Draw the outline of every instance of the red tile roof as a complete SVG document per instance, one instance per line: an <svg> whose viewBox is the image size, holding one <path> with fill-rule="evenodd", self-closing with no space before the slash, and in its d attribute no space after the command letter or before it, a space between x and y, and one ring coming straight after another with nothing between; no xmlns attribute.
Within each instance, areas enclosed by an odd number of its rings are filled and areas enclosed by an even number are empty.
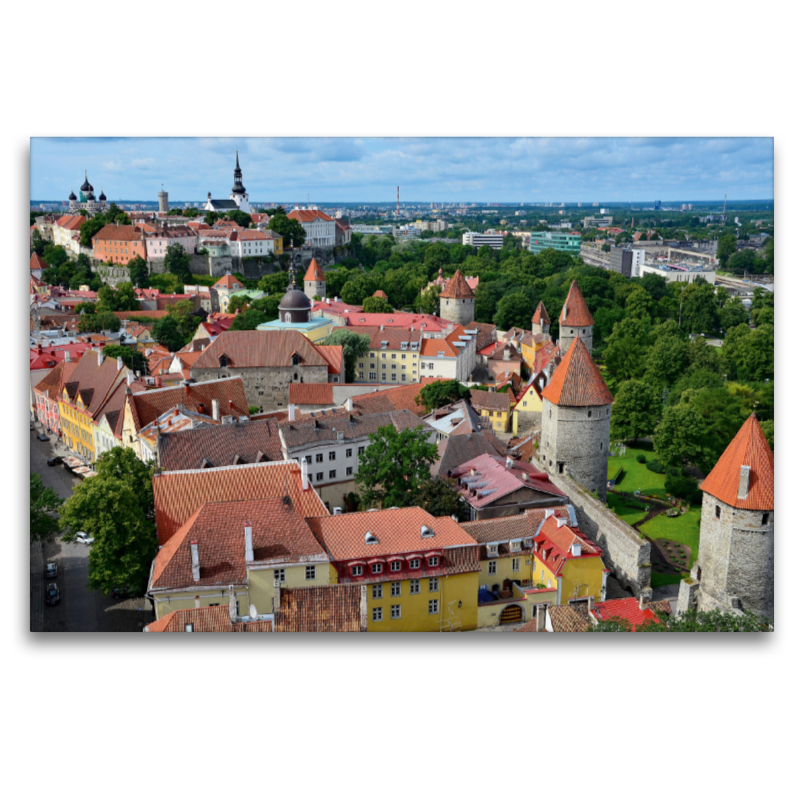
<svg viewBox="0 0 800 800"><path fill-rule="evenodd" d="M261 620L250 622L231 623L227 604L219 606L212 606L174 611L145 626L144 631L148 633L173 632L186 632L186 625L192 624L192 632L211 633L226 632L271 632L274 624L269 620Z"/></svg>
<svg viewBox="0 0 800 800"><path fill-rule="evenodd" d="M111 224L105 226L92 237L92 241L99 240L104 241L108 240L115 241L134 241L142 239L142 232L140 228L132 225L121 225Z"/></svg>
<svg viewBox="0 0 800 800"><path fill-rule="evenodd" d="M30 259L30 270L44 270L48 268L48 265L44 261L37 253L33 252Z"/></svg>
<svg viewBox="0 0 800 800"><path fill-rule="evenodd" d="M557 577L561 575L564 564L568 561L583 558L599 558L602 554L602 549L590 541L580 530L577 526L570 526L569 521L560 519L553 514L545 518L534 540L537 557L546 564L553 574ZM581 544L581 555L577 556L572 555L572 544Z"/></svg>
<svg viewBox="0 0 800 800"><path fill-rule="evenodd" d="M388 299L388 295L384 292L381 290L377 290L373 295L373 297L378 297L389 300Z"/></svg>
<svg viewBox="0 0 800 800"><path fill-rule="evenodd" d="M459 325L456 325L451 333L442 339L435 339L431 338L422 340L420 348L420 354L429 357L439 357L439 353L444 353L444 357L448 357L457 358L464 348L457 347L455 343L462 341L460 337L465 335L465 329Z"/></svg>
<svg viewBox="0 0 800 800"><path fill-rule="evenodd" d="M316 348L319 354L328 362L328 374L339 375L343 373L343 345L321 345L317 344Z"/></svg>
<svg viewBox="0 0 800 800"><path fill-rule="evenodd" d="M129 319L148 318L159 319L168 316L168 310L137 310L135 311L117 311L111 312L120 319Z"/></svg>
<svg viewBox="0 0 800 800"><path fill-rule="evenodd" d="M211 414L214 399L219 400L220 416L232 415L238 417L244 416L250 417L243 382L240 376L227 378L157 389L130 398L129 404L135 427L137 432L176 405L181 404L189 411ZM201 404L205 411L200 408Z"/></svg>
<svg viewBox="0 0 800 800"><path fill-rule="evenodd" d="M354 411L366 414L406 409L421 417L427 413L423 405L416 400L424 386L442 379L425 377L420 379L419 383L379 390L357 396L352 398Z"/></svg>
<svg viewBox="0 0 800 800"><path fill-rule="evenodd" d="M475 541L461 526L449 517L436 518L418 506L311 518L306 521L335 561L365 558L373 558L405 553L420 553L454 547L473 546L477 550ZM434 536L422 538L423 525L434 531ZM371 545L366 542L366 533L370 533L379 540Z"/></svg>
<svg viewBox="0 0 800 800"><path fill-rule="evenodd" d="M475 389L471 389L470 396L470 402L473 408L480 410L487 410L504 412L509 413L511 405L511 396L506 392L492 392Z"/></svg>
<svg viewBox="0 0 800 800"><path fill-rule="evenodd" d="M613 397L582 340L576 336L560 364L553 373L551 380L542 393L542 397L558 405L573 407L602 406L613 403Z"/></svg>
<svg viewBox="0 0 800 800"><path fill-rule="evenodd" d="M234 290L245 289L244 285L231 274L226 274L214 284L213 288L218 289L225 289Z"/></svg>
<svg viewBox="0 0 800 800"><path fill-rule="evenodd" d="M736 436L728 446L712 470L700 486L701 490L729 505L740 509L770 511L774 509L774 455L753 412L748 418ZM748 489L746 497L738 498L740 479L743 465L749 467Z"/></svg>
<svg viewBox="0 0 800 800"><path fill-rule="evenodd" d="M219 357L223 355L227 356L229 365L237 368L292 366L293 355L299 355L301 366L329 366L328 362L305 336L294 330L276 331L254 331L225 331L219 334L215 340L203 353L194 365L196 369L219 369Z"/></svg>
<svg viewBox="0 0 800 800"><path fill-rule="evenodd" d="M590 326L595 324L578 286L577 281L573 280L559 318L559 324L562 326Z"/></svg>
<svg viewBox="0 0 800 800"><path fill-rule="evenodd" d="M533 324L550 324L550 320L543 302L540 301L534 313L532 320Z"/></svg>
<svg viewBox="0 0 800 800"><path fill-rule="evenodd" d="M379 327L383 324L387 332L390 328L400 328L416 333L422 330L426 332L444 332L451 323L447 320L433 315L406 313L397 311L380 313L364 312L353 307L348 307L352 309L349 313L345 311L335 311L338 315L344 318L345 325L349 327ZM314 305L314 310L325 310L328 301Z"/></svg>
<svg viewBox="0 0 800 800"><path fill-rule="evenodd" d="M153 590L181 589L194 586L216 586L247 583L247 568L245 558L245 525L252 527L254 561L263 564L327 563L327 555L296 508L283 502L282 497L204 503L157 553L150 586ZM198 543L200 574L199 582L193 581L190 542Z"/></svg>
<svg viewBox="0 0 800 800"><path fill-rule="evenodd" d="M334 384L318 384L294 383L289 383L289 403L297 405L333 405L333 388Z"/></svg>
<svg viewBox="0 0 800 800"><path fill-rule="evenodd" d="M266 498L281 498L288 496L293 507L304 517L324 515L328 513L314 488L302 489L300 466L293 460L267 463L251 464L161 473L153 477L153 485L159 543L163 545L206 503Z"/></svg>
<svg viewBox="0 0 800 800"><path fill-rule="evenodd" d="M665 616L669 615L670 611L669 601L658 601L644 610L639 608L639 599L632 597L619 599L607 600L595 604L593 614L600 621L606 621L613 618L619 618L628 622L633 630L649 621L660 621L658 614Z"/></svg>
<svg viewBox="0 0 800 800"><path fill-rule="evenodd" d="M325 281L325 276L316 259L317 258L312 258L304 277L304 281L312 281L316 282Z"/></svg>
<svg viewBox="0 0 800 800"><path fill-rule="evenodd" d="M362 599L362 594L366 592L366 587L354 584L336 584L313 587L282 589L280 607L276 615L275 632L365 632L367 628L366 613L361 613L362 601L366 612L366 596Z"/></svg>
<svg viewBox="0 0 800 800"><path fill-rule="evenodd" d="M93 417L108 395L115 383L125 375L128 371L127 367L118 368L117 360L104 357L101 364L97 363L102 351L88 350L81 357L69 381L65 386L70 400L73 404L80 397L88 414Z"/></svg>
<svg viewBox="0 0 800 800"><path fill-rule="evenodd" d="M448 282L440 296L441 298L454 299L474 299L474 294L460 270L458 268L452 277Z"/></svg>
<svg viewBox="0 0 800 800"><path fill-rule="evenodd" d="M68 344L35 348L30 348L30 370L35 370L44 369L55 366L55 364L63 360L66 353L69 353L71 360L77 362L80 358L92 346L88 343L80 342L78 343Z"/></svg>
<svg viewBox="0 0 800 800"><path fill-rule="evenodd" d="M55 399L56 395L60 393L64 383L69 381L72 373L77 365L77 361L64 361L62 360L51 369L34 388L34 390L43 393L49 390L49 399Z"/></svg>
<svg viewBox="0 0 800 800"><path fill-rule="evenodd" d="M86 218L81 215L65 215L56 220L55 225L68 230L79 230L86 220Z"/></svg>
<svg viewBox="0 0 800 800"><path fill-rule="evenodd" d="M329 221L334 220L330 216L316 209L295 209L286 216L290 219L295 219L301 222L312 222L318 219Z"/></svg>

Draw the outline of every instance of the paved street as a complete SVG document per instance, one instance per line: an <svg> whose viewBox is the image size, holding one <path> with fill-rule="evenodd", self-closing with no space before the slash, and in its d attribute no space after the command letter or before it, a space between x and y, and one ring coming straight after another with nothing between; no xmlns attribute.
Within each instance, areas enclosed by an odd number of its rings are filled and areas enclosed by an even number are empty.
<svg viewBox="0 0 800 800"><path fill-rule="evenodd" d="M90 547L58 541L49 544L31 546L31 630L53 632L140 631L142 622L147 623L153 619L150 604L141 598L118 601L87 588ZM35 438L35 431L30 432L30 469L41 474L44 485L55 490L62 498L67 499L80 481L62 466L48 467L46 462L54 453L55 436L52 443L42 442ZM59 574L56 580L61 596L60 605L53 607L43 605L45 581L43 577L44 562L57 562ZM55 452L63 456L67 451L59 446Z"/></svg>

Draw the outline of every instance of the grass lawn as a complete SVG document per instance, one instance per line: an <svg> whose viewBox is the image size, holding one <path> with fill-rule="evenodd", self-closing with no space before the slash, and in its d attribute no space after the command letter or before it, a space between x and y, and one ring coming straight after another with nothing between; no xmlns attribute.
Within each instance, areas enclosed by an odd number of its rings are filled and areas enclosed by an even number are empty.
<svg viewBox="0 0 800 800"><path fill-rule="evenodd" d="M701 506L692 506L685 514L672 518L666 517L663 513L641 526L641 532L654 539L665 538L687 545L691 548L691 553L689 567L693 565L697 557L699 545ZM662 585L679 583L682 577L688 577L688 571L681 574L665 575L653 571L651 577L651 585L655 588Z"/></svg>
<svg viewBox="0 0 800 800"><path fill-rule="evenodd" d="M627 504L624 498L620 497L610 492L607 495L607 501L609 506L614 513L630 525L632 525L645 517L648 511Z"/></svg>
<svg viewBox="0 0 800 800"><path fill-rule="evenodd" d="M665 475L652 472L645 467L647 466L636 461L636 456L643 453L648 461L654 458L651 444L642 442L638 447L628 447L624 457L610 457L608 461L608 475L609 479L613 477L621 466L625 473L621 482L614 487L620 491L631 493L639 489L644 494L666 498L667 494L664 488Z"/></svg>

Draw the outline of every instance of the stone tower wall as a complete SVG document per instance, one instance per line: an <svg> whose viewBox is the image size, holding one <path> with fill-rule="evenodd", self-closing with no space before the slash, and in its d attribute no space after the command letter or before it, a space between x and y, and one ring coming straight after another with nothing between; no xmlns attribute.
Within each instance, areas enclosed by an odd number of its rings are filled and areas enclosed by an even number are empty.
<svg viewBox="0 0 800 800"><path fill-rule="evenodd" d="M158 193L158 205L160 213L166 213L169 211L168 196L168 192L162 191Z"/></svg>
<svg viewBox="0 0 800 800"><path fill-rule="evenodd" d="M701 517L701 529L697 566L700 571L700 591L698 597L698 609L705 610L720 606L730 609L737 606L730 601L737 597L745 610L774 617L774 512L768 512L767 525L762 524L764 512L737 509L722 502L709 494L704 493ZM717 506L720 510L720 517L716 517Z"/></svg>
<svg viewBox="0 0 800 800"><path fill-rule="evenodd" d="M445 319L456 324L465 325L474 320L474 298L464 299L440 298L440 316Z"/></svg>
<svg viewBox="0 0 800 800"><path fill-rule="evenodd" d="M559 331L559 347L562 355L566 354L573 341L576 337L582 339L590 355L592 354L593 336L593 326L579 327L571 327L560 324Z"/></svg>
<svg viewBox="0 0 800 800"><path fill-rule="evenodd" d="M322 298L326 296L326 281L308 281L304 281L304 293L312 300L315 294Z"/></svg>
<svg viewBox="0 0 800 800"><path fill-rule="evenodd" d="M553 475L569 474L590 492L595 491L603 501L606 497L608 453L610 437L610 405L590 407L576 407L558 406L544 398L542 417L542 432L540 442L539 459L543 468Z"/></svg>

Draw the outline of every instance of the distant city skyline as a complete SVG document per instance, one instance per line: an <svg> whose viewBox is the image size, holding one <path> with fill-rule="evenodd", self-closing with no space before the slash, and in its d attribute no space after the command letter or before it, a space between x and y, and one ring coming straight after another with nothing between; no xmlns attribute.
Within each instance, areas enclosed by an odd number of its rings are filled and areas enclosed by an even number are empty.
<svg viewBox="0 0 800 800"><path fill-rule="evenodd" d="M232 186L235 154L238 148L245 186L251 199L261 202L285 201L318 203L395 203L398 184L402 202L484 202L488 203L601 202L663 203L720 200L770 200L774 199L773 138L406 138L242 138L31 138L31 199L42 201L66 201L71 189L77 193L87 171L96 193L102 188L110 201L155 202L163 184L172 202L202 202L210 191L213 198L228 198Z"/></svg>

